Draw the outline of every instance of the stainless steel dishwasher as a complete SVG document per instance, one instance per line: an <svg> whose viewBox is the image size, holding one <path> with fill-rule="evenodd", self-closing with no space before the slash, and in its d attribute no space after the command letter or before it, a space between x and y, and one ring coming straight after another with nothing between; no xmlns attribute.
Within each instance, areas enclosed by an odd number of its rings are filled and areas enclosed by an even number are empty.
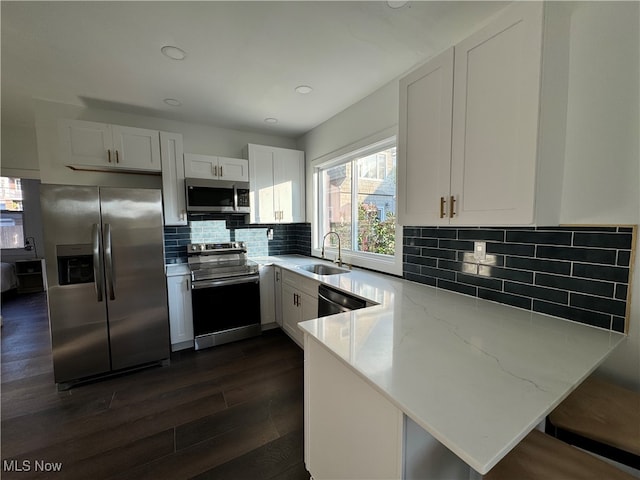
<svg viewBox="0 0 640 480"><path fill-rule="evenodd" d="M318 289L318 316L321 317L338 313L345 312L366 307L368 303L364 300L323 284L321 284Z"/></svg>

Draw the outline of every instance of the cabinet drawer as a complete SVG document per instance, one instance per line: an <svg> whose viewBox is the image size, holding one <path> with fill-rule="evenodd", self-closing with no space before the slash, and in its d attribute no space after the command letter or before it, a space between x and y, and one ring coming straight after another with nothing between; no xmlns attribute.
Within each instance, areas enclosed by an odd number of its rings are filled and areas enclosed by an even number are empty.
<svg viewBox="0 0 640 480"><path fill-rule="evenodd" d="M282 275L283 283L289 284L294 287L298 290L302 292L306 293L316 298L318 294L318 288L319 282L305 277L303 275L297 274L287 270L282 269Z"/></svg>

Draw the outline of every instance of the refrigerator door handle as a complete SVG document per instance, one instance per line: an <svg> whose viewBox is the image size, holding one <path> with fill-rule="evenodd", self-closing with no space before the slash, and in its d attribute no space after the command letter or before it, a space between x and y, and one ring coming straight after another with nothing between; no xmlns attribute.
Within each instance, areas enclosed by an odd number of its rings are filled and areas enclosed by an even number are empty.
<svg viewBox="0 0 640 480"><path fill-rule="evenodd" d="M114 285L113 264L112 247L111 230L111 224L104 224L105 234L104 242L105 248L105 270L107 285L107 289L110 300L115 300L115 290Z"/></svg>
<svg viewBox="0 0 640 480"><path fill-rule="evenodd" d="M92 243L93 263L94 283L98 302L103 302L103 277L101 269L100 248L100 226L97 224L93 224L92 229Z"/></svg>

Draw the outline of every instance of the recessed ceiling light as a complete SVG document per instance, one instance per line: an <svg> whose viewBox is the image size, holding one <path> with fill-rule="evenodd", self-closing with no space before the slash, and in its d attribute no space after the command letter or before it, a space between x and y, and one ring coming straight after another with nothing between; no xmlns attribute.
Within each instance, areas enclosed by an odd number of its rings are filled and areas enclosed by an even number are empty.
<svg viewBox="0 0 640 480"><path fill-rule="evenodd" d="M166 98L165 100L164 98L164 103L168 104L166 105L175 106L173 107L181 106L182 104L179 100L171 98Z"/></svg>
<svg viewBox="0 0 640 480"><path fill-rule="evenodd" d="M396 0L387 0L387 2L386 2L388 6L389 7L393 9L397 9L401 8L407 4L408 3L410 3L408 1Z"/></svg>
<svg viewBox="0 0 640 480"><path fill-rule="evenodd" d="M295 91L300 94L306 94L310 93L313 89L311 86L305 85L300 85L295 88Z"/></svg>
<svg viewBox="0 0 640 480"><path fill-rule="evenodd" d="M268 124L274 124L278 123L278 120L275 118L269 117L264 119L264 122Z"/></svg>
<svg viewBox="0 0 640 480"><path fill-rule="evenodd" d="M161 52L166 56L171 59L176 60L181 60L185 59L187 55L185 51L177 47L169 45L161 47Z"/></svg>

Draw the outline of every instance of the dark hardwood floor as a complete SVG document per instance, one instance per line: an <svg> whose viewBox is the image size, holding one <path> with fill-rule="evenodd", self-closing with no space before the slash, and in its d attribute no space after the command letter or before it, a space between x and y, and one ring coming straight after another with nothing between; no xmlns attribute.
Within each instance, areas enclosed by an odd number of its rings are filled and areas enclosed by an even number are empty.
<svg viewBox="0 0 640 480"><path fill-rule="evenodd" d="M29 294L3 300L2 309L1 448L2 478L127 479L310 479L303 462L303 353L281 330L272 330L258 337L197 352L183 351L172 355L170 366L152 368L75 387L59 393L54 385L45 294ZM57 468L60 463L60 472L40 470Z"/></svg>

